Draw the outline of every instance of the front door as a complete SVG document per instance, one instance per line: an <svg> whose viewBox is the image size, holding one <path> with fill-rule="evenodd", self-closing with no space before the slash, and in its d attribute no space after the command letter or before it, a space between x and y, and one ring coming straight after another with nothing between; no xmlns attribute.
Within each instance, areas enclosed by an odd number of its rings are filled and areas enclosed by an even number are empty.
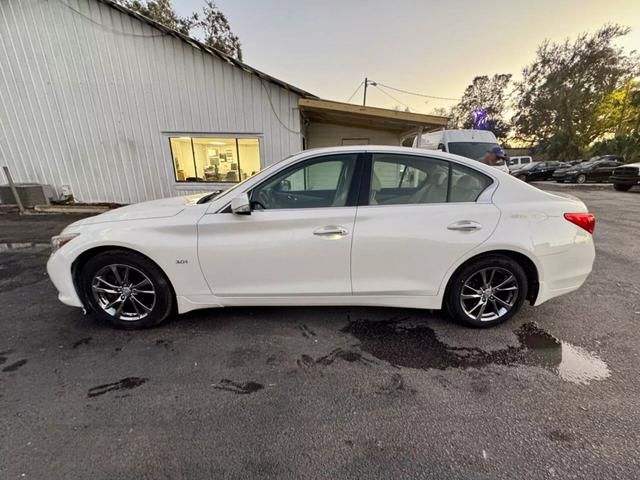
<svg viewBox="0 0 640 480"><path fill-rule="evenodd" d="M214 294L221 297L272 297L297 296L351 295L350 266L351 243L356 212L355 185L360 179L356 171L358 153L347 153L304 160L274 175L254 188L250 195L254 209L250 215L236 215L232 213L211 213L204 216L198 224L199 258L204 274Z"/></svg>
<svg viewBox="0 0 640 480"><path fill-rule="evenodd" d="M369 193L364 206L358 207L352 253L352 282L354 295L436 295L447 271L460 257L487 239L496 226L500 213L492 203L477 203L478 196L493 181L484 174L455 163L419 156L392 154L372 154Z"/></svg>

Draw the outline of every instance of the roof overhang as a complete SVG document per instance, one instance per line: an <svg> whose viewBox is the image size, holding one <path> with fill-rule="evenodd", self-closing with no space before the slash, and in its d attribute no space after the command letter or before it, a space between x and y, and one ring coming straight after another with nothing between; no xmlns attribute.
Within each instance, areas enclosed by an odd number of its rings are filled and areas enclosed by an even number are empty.
<svg viewBox="0 0 640 480"><path fill-rule="evenodd" d="M426 131L446 127L450 118L439 116L413 113L367 106L363 106L320 99L299 98L299 106L303 117L311 122L335 124L356 127L392 131L400 134L421 129Z"/></svg>

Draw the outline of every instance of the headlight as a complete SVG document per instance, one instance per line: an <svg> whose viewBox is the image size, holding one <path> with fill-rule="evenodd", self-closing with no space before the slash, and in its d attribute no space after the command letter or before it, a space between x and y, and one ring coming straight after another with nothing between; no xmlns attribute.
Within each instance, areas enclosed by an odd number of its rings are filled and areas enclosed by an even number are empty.
<svg viewBox="0 0 640 480"><path fill-rule="evenodd" d="M79 233L64 233L59 235L51 237L51 254L53 254L71 240L79 235Z"/></svg>

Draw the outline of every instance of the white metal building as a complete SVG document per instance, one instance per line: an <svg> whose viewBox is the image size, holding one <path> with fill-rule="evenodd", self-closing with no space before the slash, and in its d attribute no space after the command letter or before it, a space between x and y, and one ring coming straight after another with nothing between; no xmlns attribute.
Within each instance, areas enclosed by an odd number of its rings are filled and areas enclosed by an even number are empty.
<svg viewBox="0 0 640 480"><path fill-rule="evenodd" d="M404 136L417 129L442 127L447 121L443 118L329 102L237 61L220 52L132 12L108 0L0 0L0 165L8 165L16 182L34 182L52 185L58 192L67 184L77 199L87 202L104 201L130 203L196 191L221 189L243 179L267 165L308 146L365 143L399 144Z"/></svg>

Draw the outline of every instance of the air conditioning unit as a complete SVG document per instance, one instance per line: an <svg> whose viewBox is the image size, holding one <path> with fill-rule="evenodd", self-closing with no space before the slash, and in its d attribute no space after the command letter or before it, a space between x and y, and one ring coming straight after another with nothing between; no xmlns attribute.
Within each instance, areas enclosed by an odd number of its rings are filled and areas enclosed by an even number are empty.
<svg viewBox="0 0 640 480"><path fill-rule="evenodd" d="M33 207L36 205L48 205L52 199L57 199L57 195L55 189L50 185L45 185L33 183L17 183L15 186L21 201L24 207ZM16 203L11 189L9 185L0 185L0 203L5 204L14 204Z"/></svg>

